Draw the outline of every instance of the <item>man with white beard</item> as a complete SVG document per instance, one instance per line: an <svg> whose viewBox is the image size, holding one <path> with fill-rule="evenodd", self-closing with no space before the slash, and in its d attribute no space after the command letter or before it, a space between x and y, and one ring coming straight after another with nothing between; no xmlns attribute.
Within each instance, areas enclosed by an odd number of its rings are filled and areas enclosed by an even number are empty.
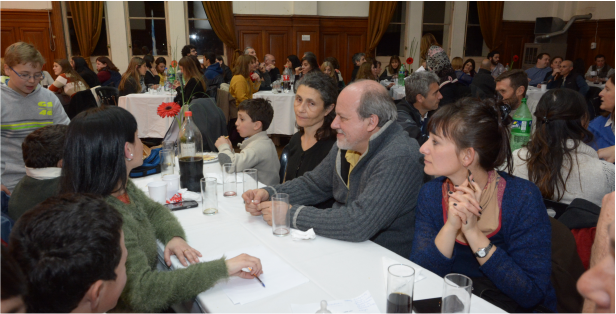
<svg viewBox="0 0 616 314"><path fill-rule="evenodd" d="M370 240L405 257L409 257L413 239L416 202L423 178L423 166L420 162L419 147L415 139L411 139L396 122L397 114L396 107L386 89L376 81L360 80L345 88L339 95L335 109L336 117L330 126L337 131L337 142L328 155L314 170L283 184L245 192L243 196L247 211L253 215L263 215L263 219L270 225L272 220L270 198L277 193L289 194L291 227L304 231L313 228L316 234L331 238L354 242ZM311 206L332 198L336 201L331 209L319 209Z"/></svg>

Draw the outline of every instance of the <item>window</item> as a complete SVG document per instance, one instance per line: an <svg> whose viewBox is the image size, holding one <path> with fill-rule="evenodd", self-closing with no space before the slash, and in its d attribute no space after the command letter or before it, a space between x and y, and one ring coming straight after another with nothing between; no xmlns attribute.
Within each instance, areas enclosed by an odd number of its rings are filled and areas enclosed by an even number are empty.
<svg viewBox="0 0 616 314"><path fill-rule="evenodd" d="M382 56L405 55L403 47L405 32L404 34L406 15L406 1L399 1L391 21L385 33L381 39L376 49L376 56Z"/></svg>
<svg viewBox="0 0 616 314"><path fill-rule="evenodd" d="M449 53L450 29L450 25L452 9L452 1L424 1L422 29L422 36L430 32L447 53Z"/></svg>
<svg viewBox="0 0 616 314"><path fill-rule="evenodd" d="M478 14L477 3L476 1L468 1L467 20L466 32L465 45L465 49L464 56L482 56L483 42L483 38L480 27Z"/></svg>
<svg viewBox="0 0 616 314"><path fill-rule="evenodd" d="M129 33L129 41L131 44L131 51L132 55L140 55L151 54L155 56L160 55L168 55L166 16L166 6L164 1L127 1L130 32Z"/></svg>
<svg viewBox="0 0 616 314"><path fill-rule="evenodd" d="M69 3L63 3L65 8L68 32L68 37L70 40L69 55L74 56L82 55L78 44L71 11ZM105 10L103 10L103 18L101 26L101 31L98 42L91 56L109 56L108 44L108 40L107 27L106 21Z"/></svg>
<svg viewBox="0 0 616 314"><path fill-rule="evenodd" d="M188 41L191 45L195 46L199 55L202 55L206 52L212 52L217 55L224 55L224 44L218 37L213 30L208 19L202 3L201 1L186 1L187 11L186 9L188 23L187 27Z"/></svg>

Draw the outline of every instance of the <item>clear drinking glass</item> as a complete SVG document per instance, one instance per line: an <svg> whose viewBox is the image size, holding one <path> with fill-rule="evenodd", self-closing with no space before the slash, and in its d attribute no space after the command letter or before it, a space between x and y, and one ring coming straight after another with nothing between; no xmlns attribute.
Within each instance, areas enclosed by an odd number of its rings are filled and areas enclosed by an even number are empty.
<svg viewBox="0 0 616 314"><path fill-rule="evenodd" d="M233 163L224 163L223 166L223 197L235 197L237 194L237 183L235 170L236 168Z"/></svg>
<svg viewBox="0 0 616 314"><path fill-rule="evenodd" d="M276 193L272 198L272 231L274 235L280 237L287 236L290 232L290 220L289 199L289 195L282 193Z"/></svg>
<svg viewBox="0 0 616 314"><path fill-rule="evenodd" d="M402 264L395 264L388 267L387 290L387 313L412 313L413 293L415 270L410 266Z"/></svg>
<svg viewBox="0 0 616 314"><path fill-rule="evenodd" d="M205 177L200 180L201 187L202 203L203 214L208 215L213 215L218 213L217 190L217 179L212 177Z"/></svg>
<svg viewBox="0 0 616 314"><path fill-rule="evenodd" d="M452 273L454 274L449 274L444 277L444 282L442 298L441 313L469 313L472 287L472 280L468 277L462 274Z"/></svg>
<svg viewBox="0 0 616 314"><path fill-rule="evenodd" d="M174 174L174 167L175 153L173 149L161 149L160 152L161 175L163 177L170 174Z"/></svg>
<svg viewBox="0 0 616 314"><path fill-rule="evenodd" d="M245 169L243 172L243 192L245 192L249 190L257 189L258 182L257 169Z"/></svg>

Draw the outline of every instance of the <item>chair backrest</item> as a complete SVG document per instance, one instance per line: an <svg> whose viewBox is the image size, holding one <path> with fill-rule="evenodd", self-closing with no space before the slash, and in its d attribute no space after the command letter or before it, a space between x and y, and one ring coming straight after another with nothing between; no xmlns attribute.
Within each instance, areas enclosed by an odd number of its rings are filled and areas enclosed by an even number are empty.
<svg viewBox="0 0 616 314"><path fill-rule="evenodd" d="M286 173L287 163L288 165L289 150L288 145L283 148L280 159L280 168L279 173L280 181L281 185L284 181Z"/></svg>
<svg viewBox="0 0 616 314"><path fill-rule="evenodd" d="M119 91L117 88L109 86L102 86L96 89L96 93L100 99L101 105L117 105L119 96Z"/></svg>
<svg viewBox="0 0 616 314"><path fill-rule="evenodd" d="M551 257L552 261L552 266L551 281L556 293L557 299L557 306L558 312L571 313L577 313L581 312L583 303L583 297L577 292L576 284L585 269L579 256L574 236L565 225L555 219L550 218L552 229L551 243L552 251Z"/></svg>
<svg viewBox="0 0 616 314"><path fill-rule="evenodd" d="M216 101L212 98L199 98L191 101L190 106L193 116L193 120L201 132L203 139L203 150L216 152L218 151L214 144L219 137L228 135L225 117L221 109L216 106Z"/></svg>
<svg viewBox="0 0 616 314"><path fill-rule="evenodd" d="M555 216L552 218L559 219L562 214L566 211L569 204L561 203L551 200L547 199L543 199L546 208L550 213L550 209L554 211L555 211Z"/></svg>
<svg viewBox="0 0 616 314"><path fill-rule="evenodd" d="M74 94L70 101L69 105L65 106L64 108L67 115L71 120L77 115L81 112L87 110L91 108L97 108L98 106L93 94L90 90L83 90L85 91L80 91Z"/></svg>

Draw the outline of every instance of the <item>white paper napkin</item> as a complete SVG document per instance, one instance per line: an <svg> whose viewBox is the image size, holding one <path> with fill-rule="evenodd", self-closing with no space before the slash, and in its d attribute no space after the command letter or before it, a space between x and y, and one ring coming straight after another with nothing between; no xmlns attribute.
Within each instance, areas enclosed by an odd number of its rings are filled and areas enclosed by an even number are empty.
<svg viewBox="0 0 616 314"><path fill-rule="evenodd" d="M384 274L385 285L387 285L387 280L388 270L389 266L396 264L411 264L409 263L399 262L384 256L383 255L382 259ZM422 275L421 272L421 268L414 266L408 265L411 266L415 271L415 282L421 281L422 280L426 278L426 276Z"/></svg>
<svg viewBox="0 0 616 314"><path fill-rule="evenodd" d="M181 189L177 191L182 195L182 199L188 201L201 201L201 194L196 192L189 191L186 189Z"/></svg>
<svg viewBox="0 0 616 314"><path fill-rule="evenodd" d="M419 72L426 71L426 69L422 66L421 66L414 72Z"/></svg>
<svg viewBox="0 0 616 314"><path fill-rule="evenodd" d="M315 239L316 235L313 229L313 228L310 229L304 232L296 229L291 229L291 235L293 240L297 241L302 240L306 240Z"/></svg>

